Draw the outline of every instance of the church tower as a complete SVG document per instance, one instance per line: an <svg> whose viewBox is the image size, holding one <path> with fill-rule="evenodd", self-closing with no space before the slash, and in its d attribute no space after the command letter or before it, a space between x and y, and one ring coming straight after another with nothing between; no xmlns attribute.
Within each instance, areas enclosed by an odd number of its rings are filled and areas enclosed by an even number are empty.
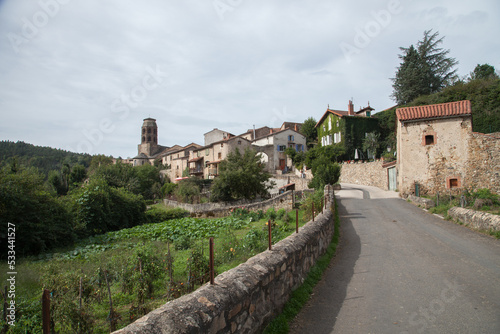
<svg viewBox="0 0 500 334"><path fill-rule="evenodd" d="M158 149L158 128L155 119L151 118L145 118L141 130L141 143L138 148L138 154L144 153L145 155L149 157L157 153Z"/></svg>

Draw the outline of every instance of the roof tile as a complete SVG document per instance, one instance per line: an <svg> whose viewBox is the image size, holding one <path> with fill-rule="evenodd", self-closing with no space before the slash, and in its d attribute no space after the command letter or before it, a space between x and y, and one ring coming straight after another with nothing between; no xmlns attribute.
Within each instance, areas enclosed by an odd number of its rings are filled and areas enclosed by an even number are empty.
<svg viewBox="0 0 500 334"><path fill-rule="evenodd" d="M400 108L396 109L396 113L398 120L403 121L417 120L422 119L435 118L450 117L462 115L472 115L471 105L471 101L467 100L438 104L420 106Z"/></svg>

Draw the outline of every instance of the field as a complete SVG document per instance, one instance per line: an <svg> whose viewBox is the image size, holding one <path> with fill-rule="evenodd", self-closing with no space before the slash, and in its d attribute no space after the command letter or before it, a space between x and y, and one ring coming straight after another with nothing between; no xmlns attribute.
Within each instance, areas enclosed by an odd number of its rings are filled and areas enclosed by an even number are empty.
<svg viewBox="0 0 500 334"><path fill-rule="evenodd" d="M41 332L41 295L45 288L51 292L51 316L54 328L60 333L108 333L110 328L119 329L168 301L190 292L209 280L208 261L208 238L215 237L215 269L216 275L234 267L268 248L267 221L272 220L272 241L275 243L295 231L295 211L290 211L270 209L266 212L253 212L237 209L229 217L213 219L186 218L172 219L159 223L142 225L86 239L74 247L49 254L42 254L35 258L26 258L17 263L16 300L16 327L9 327L9 333ZM305 203L299 217L300 227L310 218L303 211L308 209ZM4 262L0 268L2 281L6 282L7 267Z"/></svg>

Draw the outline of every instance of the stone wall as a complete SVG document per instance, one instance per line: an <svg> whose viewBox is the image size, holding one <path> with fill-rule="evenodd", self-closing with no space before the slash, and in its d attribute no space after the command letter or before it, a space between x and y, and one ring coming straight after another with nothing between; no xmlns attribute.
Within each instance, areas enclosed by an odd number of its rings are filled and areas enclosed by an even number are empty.
<svg viewBox="0 0 500 334"><path fill-rule="evenodd" d="M458 207L454 207L450 209L449 208L448 213L452 218L461 222L465 225L477 230L486 231L500 231L500 216L478 211Z"/></svg>
<svg viewBox="0 0 500 334"><path fill-rule="evenodd" d="M441 193L450 191L449 179L453 179L457 181L456 189L460 189L466 176L467 156L470 135L472 128L471 117L461 117L415 121L403 123L398 121L397 140L398 172L398 188L403 196L414 192L414 183L419 182L421 194L430 194ZM431 137L432 141L427 142L426 137Z"/></svg>
<svg viewBox="0 0 500 334"><path fill-rule="evenodd" d="M378 160L371 162L363 162L341 163L341 174L339 182L342 183L347 183L365 185L378 187L387 190L388 188L388 184L387 169L382 167L383 163L383 160Z"/></svg>
<svg viewBox="0 0 500 334"><path fill-rule="evenodd" d="M267 200L251 203L243 201L229 204L225 203L211 203L193 204L183 203L166 199L163 200L165 205L168 206L178 207L190 212L191 216L196 217L220 217L229 216L234 208L245 208L251 211L256 211L261 210L265 211L272 207L276 210L283 208L289 210L293 209L293 196L301 198L305 194L314 192L314 190L308 190L296 191L288 191L284 193Z"/></svg>
<svg viewBox="0 0 500 334"><path fill-rule="evenodd" d="M251 258L246 262L217 276L214 285L206 284L194 292L167 303L131 324L115 333L120 334L140 333L144 334L163 333L258 333L277 315L281 312L292 291L301 285L319 256L324 254L334 235L334 222L332 210L325 210L323 214L318 215L314 222L310 221L295 233L275 244L272 248ZM333 198L333 193L330 189L328 198Z"/></svg>
<svg viewBox="0 0 500 334"><path fill-rule="evenodd" d="M295 190L305 190L309 189L308 184L311 180L311 178L303 178L298 176L294 174L285 174L283 175L273 175L272 180L277 184L276 188L279 188L290 183L295 183Z"/></svg>
<svg viewBox="0 0 500 334"><path fill-rule="evenodd" d="M472 133L469 142L469 160L464 185L475 190L481 188L487 188L500 195L500 133L486 134L476 133Z"/></svg>

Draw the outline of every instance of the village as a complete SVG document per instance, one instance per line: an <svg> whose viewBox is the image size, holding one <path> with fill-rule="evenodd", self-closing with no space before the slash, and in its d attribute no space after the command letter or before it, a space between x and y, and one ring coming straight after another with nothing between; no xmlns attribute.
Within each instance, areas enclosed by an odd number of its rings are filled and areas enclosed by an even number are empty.
<svg viewBox="0 0 500 334"><path fill-rule="evenodd" d="M353 102L349 101L347 110L338 110L327 108L315 126L318 136L317 146L340 145L344 147L346 159L342 163L341 182L372 185L388 190L399 191L403 198L411 194L425 194L448 193L459 194L466 189L490 188L495 193L500 193L500 140L499 133L485 134L473 132L471 101L464 100L453 102L396 109L397 125L395 129L397 148L393 153L394 159L385 160L373 152L361 150L363 141L370 133L378 133L380 129L374 108L367 106L354 111ZM250 129L244 133L237 135L216 128L204 134L204 145L193 143L183 146L177 145L166 147L158 144L159 128L154 118L145 118L141 128L141 142L138 146L138 156L125 161L136 166L159 163L169 167L161 172L174 184L190 177L213 179L218 176L219 164L235 149L244 150L249 147L258 152L267 171L274 175L279 187L273 190L274 193L294 180L293 184L299 191L307 187L306 180L313 177L307 165L297 170L291 159L284 151L291 147L297 152L306 152L308 147L306 137L301 131L302 123L284 121L280 128L263 127Z"/></svg>

